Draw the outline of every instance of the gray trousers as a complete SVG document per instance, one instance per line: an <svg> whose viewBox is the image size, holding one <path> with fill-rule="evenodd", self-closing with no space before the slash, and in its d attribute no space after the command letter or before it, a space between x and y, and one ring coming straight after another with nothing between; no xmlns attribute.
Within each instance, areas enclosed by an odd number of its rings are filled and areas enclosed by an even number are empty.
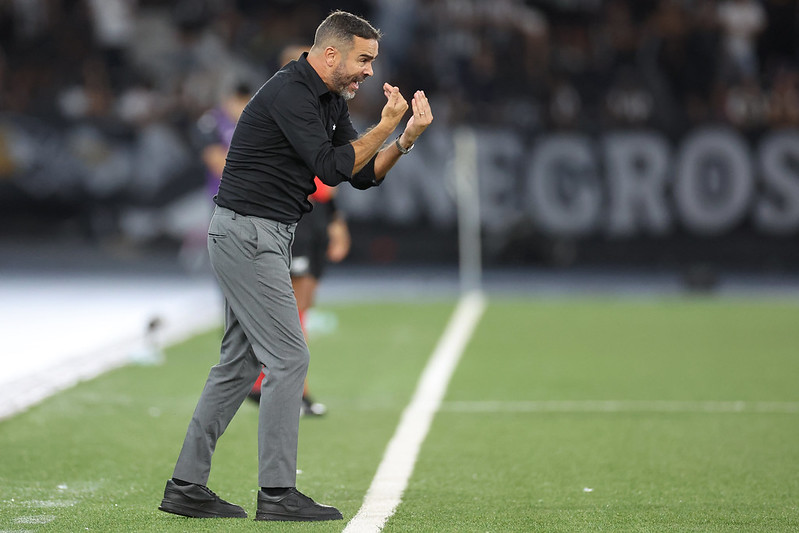
<svg viewBox="0 0 799 533"><path fill-rule="evenodd" d="M244 400L263 367L265 373L259 411L259 485L269 487L292 487L296 485L297 449L302 392L309 361L309 354L301 326L289 272L291 247L295 226L261 218L240 215L228 209L217 207L209 227L208 245L211 263L225 298L225 331L221 344L220 363L212 367L190 423L173 475L180 480L206 485L210 472L212 455L218 440Z"/></svg>

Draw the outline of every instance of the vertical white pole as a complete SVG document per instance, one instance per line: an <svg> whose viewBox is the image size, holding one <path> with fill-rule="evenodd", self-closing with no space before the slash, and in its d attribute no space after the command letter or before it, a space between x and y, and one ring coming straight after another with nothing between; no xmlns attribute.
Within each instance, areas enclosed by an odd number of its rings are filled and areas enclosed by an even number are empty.
<svg viewBox="0 0 799 533"><path fill-rule="evenodd" d="M454 133L454 164L458 221L459 253L459 268L461 291L465 294L482 291L481 228L479 188L477 166L477 145L476 136L473 130L464 126Z"/></svg>

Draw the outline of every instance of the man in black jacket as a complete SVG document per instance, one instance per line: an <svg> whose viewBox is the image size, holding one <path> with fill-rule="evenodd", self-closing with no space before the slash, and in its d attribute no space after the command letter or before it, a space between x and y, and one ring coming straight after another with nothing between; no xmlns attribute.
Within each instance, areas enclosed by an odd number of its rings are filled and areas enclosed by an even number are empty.
<svg viewBox="0 0 799 533"><path fill-rule="evenodd" d="M379 184L393 165L407 152L433 119L428 99L420 90L411 98L412 114L401 133L392 143L385 145L409 108L398 87L383 84L386 102L377 125L359 137L351 122L346 101L354 97L361 83L373 74L372 65L378 54L379 31L366 20L346 12L335 11L319 25L311 51L281 69L261 87L246 106L235 129L216 200L217 205L209 229L208 241L210 260L225 298L226 323L219 364L212 368L192 418L172 478L167 483L160 510L192 517L247 517L243 508L223 500L206 487L215 444L247 395L263 366L265 373L259 410L259 490L256 520L330 520L343 518L336 508L318 504L296 489L297 442L303 385L310 356L300 323L290 277L291 245L297 221L312 208L307 197L314 192L314 175L331 187L345 181L362 190Z"/></svg>

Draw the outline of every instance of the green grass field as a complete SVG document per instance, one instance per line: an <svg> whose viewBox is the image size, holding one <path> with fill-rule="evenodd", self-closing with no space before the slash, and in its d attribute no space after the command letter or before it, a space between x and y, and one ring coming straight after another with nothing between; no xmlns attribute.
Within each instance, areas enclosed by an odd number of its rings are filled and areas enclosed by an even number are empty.
<svg viewBox="0 0 799 533"><path fill-rule="evenodd" d="M786 301L675 298L606 299L491 300L462 358L424 444L401 505L385 526L385 532L668 531L799 531L799 304ZM316 524L282 524L229 519L192 520L156 511L207 371L217 358L219 329L168 349L166 365L155 367L125 367L80 385L0 423L0 531L167 531L340 531L359 508L387 444L455 305L451 303L326 305L325 309L337 316L338 330L312 339L311 387L331 411L326 417L301 421L298 487L316 499L340 507L346 521ZM246 403L218 444L209 486L226 499L241 504L254 516L256 491L256 407Z"/></svg>

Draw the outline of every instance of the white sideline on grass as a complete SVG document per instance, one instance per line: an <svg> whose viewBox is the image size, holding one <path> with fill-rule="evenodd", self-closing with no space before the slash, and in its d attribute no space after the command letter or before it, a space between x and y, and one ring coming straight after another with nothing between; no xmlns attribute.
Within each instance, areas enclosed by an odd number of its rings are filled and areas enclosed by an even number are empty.
<svg viewBox="0 0 799 533"><path fill-rule="evenodd" d="M222 316L222 306L216 285L212 280L153 276L108 276L100 275L67 277L26 275L0 278L0 337L4 341L0 358L0 420L10 417L67 388L133 361L143 363L152 342L160 346L171 345L220 324ZM155 317L160 318L161 326L153 335L147 335L147 325Z"/></svg>
<svg viewBox="0 0 799 533"><path fill-rule="evenodd" d="M468 342L485 309L485 298L480 292L474 292L464 296L460 301L422 374L416 390L409 404L404 411L394 435L389 443L360 509L344 529L344 533L354 533L379 532L396 510L414 467L419 450L429 430L433 417L440 405L451 377Z"/></svg>

